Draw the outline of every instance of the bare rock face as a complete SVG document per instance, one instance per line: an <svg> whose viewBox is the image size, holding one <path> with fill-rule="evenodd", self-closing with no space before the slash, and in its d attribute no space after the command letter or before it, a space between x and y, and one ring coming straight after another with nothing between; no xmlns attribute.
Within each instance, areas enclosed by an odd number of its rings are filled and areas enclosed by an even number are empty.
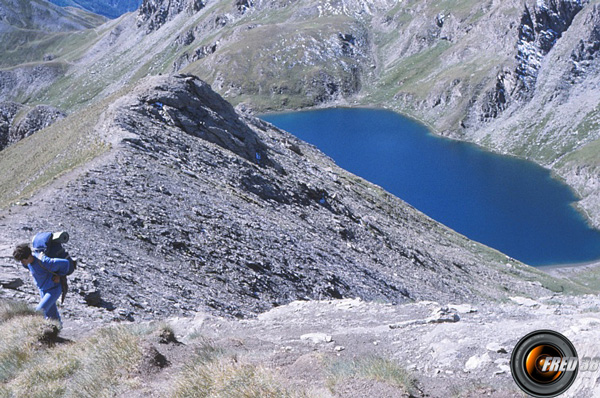
<svg viewBox="0 0 600 398"><path fill-rule="evenodd" d="M113 108L118 115L118 122L131 130L130 126L135 125L136 121L141 118L149 119L159 124L164 123L190 135L218 145L256 164L269 164L266 147L252 130L244 123L231 105L223 100L204 82L192 76L181 76L174 78L150 78L136 90L135 95L124 99L127 103L118 102ZM129 109L133 112L124 112L123 109Z"/></svg>
<svg viewBox="0 0 600 398"><path fill-rule="evenodd" d="M538 2L531 7L525 6L518 25L518 34L514 59L514 67L505 66L496 75L495 83L483 95L473 97L472 103L465 118L461 121L461 127L467 129L476 129L484 125L492 123L509 107L518 107L529 101L534 97L539 73L545 58L564 34L571 26L575 17L583 8L585 2L578 0L550 0Z"/></svg>
<svg viewBox="0 0 600 398"><path fill-rule="evenodd" d="M526 6L519 27L519 35L517 59L518 63L516 71L521 83L520 89L524 96L530 96L534 88L542 58L549 53L557 41L570 26L574 18L583 7L581 0L552 0L545 2L539 2L531 11Z"/></svg>
<svg viewBox="0 0 600 398"><path fill-rule="evenodd" d="M583 80L588 75L599 70L597 60L599 55L600 45L600 7L594 4L592 12L587 15L584 24L591 27L585 36L580 38L578 45L572 50L571 57L573 64L570 72L570 76L564 76L572 83L576 83Z"/></svg>

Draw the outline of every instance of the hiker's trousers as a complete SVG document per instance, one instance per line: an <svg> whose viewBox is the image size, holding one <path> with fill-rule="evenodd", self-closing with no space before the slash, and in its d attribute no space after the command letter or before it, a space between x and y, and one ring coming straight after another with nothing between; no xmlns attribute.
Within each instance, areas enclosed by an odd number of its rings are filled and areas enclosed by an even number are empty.
<svg viewBox="0 0 600 398"><path fill-rule="evenodd" d="M35 311L43 311L45 318L57 320L60 324L61 320L56 303L62 293L62 289L61 284L51 289L44 291L40 290L41 300Z"/></svg>

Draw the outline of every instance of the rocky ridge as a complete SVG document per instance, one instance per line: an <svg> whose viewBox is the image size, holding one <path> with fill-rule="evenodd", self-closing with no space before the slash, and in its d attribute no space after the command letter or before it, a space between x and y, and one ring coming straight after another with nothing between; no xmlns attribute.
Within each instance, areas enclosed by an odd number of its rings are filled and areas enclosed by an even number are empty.
<svg viewBox="0 0 600 398"><path fill-rule="evenodd" d="M438 224L385 191L342 170L319 151L264 122L236 111L197 77L183 76L150 78L109 105L99 119L94 134L113 144L111 150L70 181L31 199L31 206L13 207L2 219L3 256L9 259L12 242L29 239L33 231L65 229L72 233L72 254L81 258L81 268L73 279L72 299L99 308L93 315L124 319L153 319L177 314L188 315L200 310L246 317L295 300L357 297L394 303L435 298L455 301L500 299L508 294L542 294L547 289L529 282L542 274L499 253L476 244ZM35 298L17 290L13 296Z"/></svg>

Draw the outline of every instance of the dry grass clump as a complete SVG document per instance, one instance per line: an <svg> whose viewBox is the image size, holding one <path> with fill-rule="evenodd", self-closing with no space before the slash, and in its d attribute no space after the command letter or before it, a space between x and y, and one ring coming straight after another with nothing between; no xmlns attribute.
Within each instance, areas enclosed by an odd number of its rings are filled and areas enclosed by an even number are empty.
<svg viewBox="0 0 600 398"><path fill-rule="evenodd" d="M175 398L228 398L232 397L241 398L290 398L304 396L288 390L281 385L270 371L258 366L239 363L231 358L220 358L209 362L201 362L190 365L181 373L175 382L175 387L171 396Z"/></svg>
<svg viewBox="0 0 600 398"><path fill-rule="evenodd" d="M25 368L29 362L37 356L39 352L44 350L50 340L56 337L58 333L58 329L56 324L44 320L41 316L28 314L29 315L16 315L24 308L18 305L11 310L10 305L3 302L2 307L3 319L0 324L0 382L4 383L11 379Z"/></svg>
<svg viewBox="0 0 600 398"><path fill-rule="evenodd" d="M233 398L286 398L307 397L306 393L293 391L285 387L272 371L258 365L244 363L221 347L208 340L199 338L193 345L185 346L177 341L171 328L163 323L106 327L98 330L92 335L75 342L58 338L58 324L43 319L39 314L34 314L23 304L0 301L0 398L9 397L85 397L94 398L123 396L134 392L141 393L147 390L143 380L149 381L144 366L151 340L174 348L195 350L192 360L174 374L170 373L160 376L161 367L152 369L152 378L169 377L157 383L168 383L170 390L164 393L166 397Z"/></svg>
<svg viewBox="0 0 600 398"><path fill-rule="evenodd" d="M307 397L304 392L291 391L283 386L272 371L260 366L242 363L234 356L228 356L225 350L208 340L202 340L196 350L195 357L178 375L174 382L173 387L169 396L173 398L266 398L286 398Z"/></svg>
<svg viewBox="0 0 600 398"><path fill-rule="evenodd" d="M412 395L417 389L417 382L415 377L395 362L388 359L375 356L370 356L349 360L339 359L332 361L329 365L328 386L333 393L337 384L344 383L349 380L360 379L371 380L384 383L403 390Z"/></svg>
<svg viewBox="0 0 600 398"><path fill-rule="evenodd" d="M110 327L102 329L92 336L77 342L60 341L57 337L59 329L55 323L45 320L40 315L15 315L23 308L21 304L2 302L0 314L13 314L0 324L0 380L3 384L0 390L0 396L35 397L57 397L66 396L89 397L111 397L131 388L138 382L135 373L142 359L141 336L132 328L122 327Z"/></svg>
<svg viewBox="0 0 600 398"><path fill-rule="evenodd" d="M23 316L28 315L34 315L35 313L34 309L27 305L26 303L13 301L0 301L0 323L7 321L15 317Z"/></svg>
<svg viewBox="0 0 600 398"><path fill-rule="evenodd" d="M141 360L141 339L130 328L122 327L109 327L98 331L95 335L76 343L64 344L40 354L16 377L8 385L17 396L42 397L76 396L81 397L112 397L136 385L137 381L134 373L137 369Z"/></svg>

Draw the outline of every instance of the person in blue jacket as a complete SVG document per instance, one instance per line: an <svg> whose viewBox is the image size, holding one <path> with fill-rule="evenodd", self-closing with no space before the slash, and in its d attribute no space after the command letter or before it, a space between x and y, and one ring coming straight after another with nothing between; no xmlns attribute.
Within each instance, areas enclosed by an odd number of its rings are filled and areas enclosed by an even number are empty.
<svg viewBox="0 0 600 398"><path fill-rule="evenodd" d="M24 267L28 268L40 292L41 300L39 304L36 308L36 311L43 311L45 318L57 320L61 326L62 324L56 303L62 293L62 287L60 281L60 275L66 274L70 264L69 260L60 258L51 258L47 256L42 252L35 252L34 254L28 244L24 243L17 246L13 253L14 259L20 262Z"/></svg>

